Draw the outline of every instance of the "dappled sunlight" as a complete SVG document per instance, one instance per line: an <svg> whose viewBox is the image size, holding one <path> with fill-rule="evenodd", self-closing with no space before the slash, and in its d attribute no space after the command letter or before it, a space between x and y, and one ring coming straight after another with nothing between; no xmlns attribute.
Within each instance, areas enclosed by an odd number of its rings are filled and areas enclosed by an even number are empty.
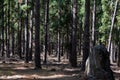
<svg viewBox="0 0 120 80"><path fill-rule="evenodd" d="M33 79L48 80L61 80L65 79L63 80L69 80L67 79L71 80L75 77L76 79L76 76L79 76L79 72L78 74L79 68L73 68L75 69L68 67L69 68L65 67L67 68L64 67L69 65L53 64L55 65L51 64L51 66L49 63L49 67L45 67L47 66L45 64L41 70L34 70L33 63L25 64L27 63L20 62L18 63L14 63L10 64L8 63L2 64L1 62L0 68L2 68L0 73L1 75L0 74L0 79L3 79L1 80L6 79L11 80L16 79L14 80L23 79L27 80L31 79L35 80Z"/></svg>
<svg viewBox="0 0 120 80"><path fill-rule="evenodd" d="M25 70L29 68L26 67L16 67L12 69L19 70Z"/></svg>
<svg viewBox="0 0 120 80"><path fill-rule="evenodd" d="M5 80L3 79L7 80L5 79L10 80L31 80L29 79L36 80L34 79L42 80L84 80L83 77L84 79L84 75L83 72L80 72L80 67L75 68L69 67L71 66L65 63L63 64L56 61L55 60L53 65L53 62L46 64L48 65L41 64L43 65L42 68L43 69L38 70L34 70L34 66L33 63L15 62L17 63L0 63L0 79ZM112 65L111 67L113 70L115 74L115 77L119 80L120 71L120 67L119 69L116 65Z"/></svg>
<svg viewBox="0 0 120 80"><path fill-rule="evenodd" d="M77 69L73 68L66 68L63 70L68 71L79 71L81 69L75 68Z"/></svg>
<svg viewBox="0 0 120 80"><path fill-rule="evenodd" d="M0 76L0 79L14 79L25 78L27 76L21 75L14 75L12 76Z"/></svg>
<svg viewBox="0 0 120 80"><path fill-rule="evenodd" d="M51 79L58 78L67 77L71 77L69 75L65 75L60 74L56 75L46 76L44 76L33 75L31 76L37 78L42 79Z"/></svg>
<svg viewBox="0 0 120 80"><path fill-rule="evenodd" d="M55 79L67 77L72 77L69 75L64 75L60 74L56 75L57 74L49 76L43 76L34 74L32 75L19 75L5 76L0 76L0 79L18 79L23 78L32 79L36 78L43 79Z"/></svg>

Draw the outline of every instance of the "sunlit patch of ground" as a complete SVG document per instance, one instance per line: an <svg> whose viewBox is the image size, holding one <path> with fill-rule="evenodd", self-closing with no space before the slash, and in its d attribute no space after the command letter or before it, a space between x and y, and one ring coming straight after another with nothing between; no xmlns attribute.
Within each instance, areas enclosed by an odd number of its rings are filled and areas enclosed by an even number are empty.
<svg viewBox="0 0 120 80"><path fill-rule="evenodd" d="M84 73L82 72L80 72L80 67L74 68L72 68L69 66L67 61L59 62L61 63L57 62L57 59L53 59L55 60L47 60L52 62L48 62L47 65L42 64L42 69L40 70L34 70L34 66L33 62L28 63L24 63L23 61L16 62L12 62L2 63L0 61L0 80L31 80L29 79L36 80L84 80ZM113 65L112 68L114 72L114 74L116 78L116 80L120 80L120 68L116 67L118 66Z"/></svg>
<svg viewBox="0 0 120 80"><path fill-rule="evenodd" d="M25 64L24 62L18 62L14 63L0 63L0 79L4 80L8 79L6 80L19 80L17 79L22 80L32 79L35 80L35 79L42 80L78 80L80 79L79 72L79 68L73 69L74 68L69 68L68 65L64 64L66 65L56 63L54 64L49 64L48 62L48 65L42 65L42 69L40 70L34 70L34 64L32 63Z"/></svg>
<svg viewBox="0 0 120 80"><path fill-rule="evenodd" d="M70 77L77 77L75 75L71 76L70 75L66 75L58 74L60 75L55 75L47 76L33 75L19 75L5 76L1 76L0 79L12 79L10 80L15 79L38 79L42 80L40 79L45 80L54 80L55 79L56 80L63 79L63 80L67 78L67 79L70 78L72 79L70 80L74 79Z"/></svg>

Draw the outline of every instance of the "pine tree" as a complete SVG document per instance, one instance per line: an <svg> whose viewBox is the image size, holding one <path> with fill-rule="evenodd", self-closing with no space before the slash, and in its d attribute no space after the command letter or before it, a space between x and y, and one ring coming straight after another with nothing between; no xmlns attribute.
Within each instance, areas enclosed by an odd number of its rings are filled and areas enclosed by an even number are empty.
<svg viewBox="0 0 120 80"><path fill-rule="evenodd" d="M41 65L40 54L40 0L35 0L35 69L41 69Z"/></svg>

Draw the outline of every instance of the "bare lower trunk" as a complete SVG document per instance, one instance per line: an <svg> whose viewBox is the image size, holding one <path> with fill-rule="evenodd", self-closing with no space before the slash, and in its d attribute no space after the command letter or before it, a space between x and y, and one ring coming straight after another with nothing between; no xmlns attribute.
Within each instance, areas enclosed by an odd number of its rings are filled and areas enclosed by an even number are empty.
<svg viewBox="0 0 120 80"><path fill-rule="evenodd" d="M119 68L120 66L120 45L118 48L118 57L117 64Z"/></svg>
<svg viewBox="0 0 120 80"><path fill-rule="evenodd" d="M57 41L57 51L58 61L60 62L61 61L61 57L60 48L60 32L58 30Z"/></svg>

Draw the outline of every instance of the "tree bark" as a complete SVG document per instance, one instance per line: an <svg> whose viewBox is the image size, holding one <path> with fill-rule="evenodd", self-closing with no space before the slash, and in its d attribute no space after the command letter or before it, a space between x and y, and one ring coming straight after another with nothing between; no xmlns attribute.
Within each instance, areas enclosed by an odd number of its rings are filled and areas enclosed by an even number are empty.
<svg viewBox="0 0 120 80"><path fill-rule="evenodd" d="M60 30L58 30L57 37L57 50L58 62L62 61L61 60L61 56L60 49Z"/></svg>
<svg viewBox="0 0 120 80"><path fill-rule="evenodd" d="M120 67L120 47L119 45L118 48L118 55L117 62L117 66ZM118 44L120 45L120 43Z"/></svg>
<svg viewBox="0 0 120 80"><path fill-rule="evenodd" d="M29 20L30 24L29 27L30 25L29 34L29 61L32 61L33 48L33 33L34 29L33 31L34 19L34 7L32 7L30 13L30 19ZM34 0L31 1L31 6L34 6Z"/></svg>
<svg viewBox="0 0 120 80"><path fill-rule="evenodd" d="M73 16L73 20L72 27L72 34L71 45L72 43L71 48L72 46L72 51L70 55L70 63L72 67L77 67L77 53L76 48L77 44L76 40L77 42L76 37L77 39L76 35L77 29L76 31L77 27L77 0L73 0L73 5L72 10L73 14L72 12Z"/></svg>
<svg viewBox="0 0 120 80"><path fill-rule="evenodd" d="M2 25L1 23L2 27L2 58L4 55L4 49L5 51L4 46L5 45L4 42L5 42L4 39L5 41L4 36L5 38L4 33L4 28L5 30L4 25L4 0L2 0L2 15L1 13L2 17Z"/></svg>
<svg viewBox="0 0 120 80"><path fill-rule="evenodd" d="M21 17L21 13L23 12L19 11L18 10L18 15L20 15L18 25L18 52L20 59L22 59L21 50L21 36L22 28L21 30L22 26L21 23L22 25ZM22 5L18 3L18 8L20 11L20 5Z"/></svg>
<svg viewBox="0 0 120 80"><path fill-rule="evenodd" d="M49 0L45 0L45 19L44 26L45 36L44 37L45 41L44 45L45 43L45 48L44 61L45 65L47 62L47 57L48 45L48 29L49 17Z"/></svg>
<svg viewBox="0 0 120 80"><path fill-rule="evenodd" d="M110 51L111 41L112 35L114 24L115 19L118 6L119 2L119 0L116 0L114 12L112 17L110 29L109 37L108 42L108 46L107 50Z"/></svg>
<svg viewBox="0 0 120 80"><path fill-rule="evenodd" d="M40 0L35 0L35 69L41 69L41 65L40 52Z"/></svg>
<svg viewBox="0 0 120 80"><path fill-rule="evenodd" d="M92 37L91 35L92 39L92 45L90 46L94 46L95 44L95 34L96 22L96 0L94 0L94 4L92 14L93 14L92 17Z"/></svg>
<svg viewBox="0 0 120 80"><path fill-rule="evenodd" d="M88 58L90 50L90 41L89 37L90 35L89 31L90 25L90 0L85 0L85 19L84 28L83 41L83 55L82 62L82 66L81 70L85 71L83 70L85 70L85 66L87 58Z"/></svg>
<svg viewBox="0 0 120 80"><path fill-rule="evenodd" d="M12 55L14 55L15 51L15 35L14 37L15 33L14 29L11 29L12 33Z"/></svg>
<svg viewBox="0 0 120 80"><path fill-rule="evenodd" d="M7 44L6 42L7 49L6 47L7 51L7 57L10 57L10 34L11 36L10 31L10 0L8 0L8 20L7 27L8 25L7 30Z"/></svg>
<svg viewBox="0 0 120 80"><path fill-rule="evenodd" d="M117 64L119 68L120 66L120 33L119 31L118 36L118 42L119 40L118 44L118 48L117 53L118 51L117 55L118 53L117 60ZM120 31L120 28L118 30Z"/></svg>
<svg viewBox="0 0 120 80"><path fill-rule="evenodd" d="M28 18L28 9L26 10L26 14L25 27L25 49L26 47L25 52L25 63L28 63L29 61L29 31ZM25 0L25 3L28 7L28 0Z"/></svg>
<svg viewBox="0 0 120 80"><path fill-rule="evenodd" d="M61 15L61 11L60 0L58 0L58 22L57 35L57 51L58 61L60 62L61 61L61 57L60 46L60 41L61 37L60 28L61 27L60 23Z"/></svg>

